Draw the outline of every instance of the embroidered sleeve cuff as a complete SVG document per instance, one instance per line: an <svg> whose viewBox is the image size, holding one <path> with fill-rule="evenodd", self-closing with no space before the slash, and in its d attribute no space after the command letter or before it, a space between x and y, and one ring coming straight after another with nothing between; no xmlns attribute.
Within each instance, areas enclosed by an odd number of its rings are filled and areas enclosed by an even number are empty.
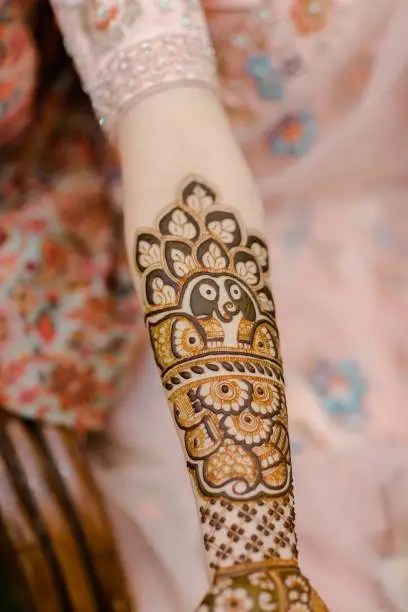
<svg viewBox="0 0 408 612"><path fill-rule="evenodd" d="M174 0L53 0L54 8L68 51L75 62L85 90L89 95L100 123L110 133L114 132L120 118L124 112L146 97L166 88L192 84L216 89L216 72L214 56L199 1Z"/></svg>

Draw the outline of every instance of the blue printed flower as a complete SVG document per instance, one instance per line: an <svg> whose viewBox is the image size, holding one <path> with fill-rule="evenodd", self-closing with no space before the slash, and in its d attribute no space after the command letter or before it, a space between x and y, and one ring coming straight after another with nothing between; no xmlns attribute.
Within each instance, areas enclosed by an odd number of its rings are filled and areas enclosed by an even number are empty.
<svg viewBox="0 0 408 612"><path fill-rule="evenodd" d="M296 114L286 116L271 134L270 142L272 151L275 155L282 156L300 156L306 154L310 149L316 136L317 128L314 118L311 112L307 110L303 110Z"/></svg>
<svg viewBox="0 0 408 612"><path fill-rule="evenodd" d="M263 100L281 100L284 92L284 82L281 74L274 68L268 55L262 54L250 56L247 62L247 70L250 76L254 79L259 97Z"/></svg>
<svg viewBox="0 0 408 612"><path fill-rule="evenodd" d="M319 362L310 377L310 381L316 393L322 402L325 409L331 416L336 417L345 417L344 416L360 418L363 411L363 401L366 389L366 383L361 371L359 364L355 361L346 359L334 364L327 361L323 361Z"/></svg>

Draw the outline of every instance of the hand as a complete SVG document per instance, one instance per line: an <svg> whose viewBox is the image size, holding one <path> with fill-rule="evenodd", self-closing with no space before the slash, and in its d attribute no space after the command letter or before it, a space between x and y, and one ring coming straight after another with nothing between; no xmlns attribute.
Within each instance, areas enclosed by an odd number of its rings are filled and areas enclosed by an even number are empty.
<svg viewBox="0 0 408 612"><path fill-rule="evenodd" d="M271 562L262 563L251 565L233 567L216 575L212 589L206 596L196 612L328 612L327 608L310 585L309 581L302 575L295 561L285 561L277 559Z"/></svg>

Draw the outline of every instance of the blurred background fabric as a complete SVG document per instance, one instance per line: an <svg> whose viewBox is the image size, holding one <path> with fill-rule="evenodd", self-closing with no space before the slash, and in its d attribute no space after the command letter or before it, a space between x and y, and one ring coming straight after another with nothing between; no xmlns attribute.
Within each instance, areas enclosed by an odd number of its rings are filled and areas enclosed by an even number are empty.
<svg viewBox="0 0 408 612"><path fill-rule="evenodd" d="M49 6L46 2L24 3L12 0L1 0L0 5L0 320L0 403L9 410L26 418L35 418L81 431L103 429L107 409L117 401L129 363L134 361L138 348L138 330L139 312L125 256L122 234L122 221L114 202L118 171L118 160L104 140L71 64L67 58Z"/></svg>

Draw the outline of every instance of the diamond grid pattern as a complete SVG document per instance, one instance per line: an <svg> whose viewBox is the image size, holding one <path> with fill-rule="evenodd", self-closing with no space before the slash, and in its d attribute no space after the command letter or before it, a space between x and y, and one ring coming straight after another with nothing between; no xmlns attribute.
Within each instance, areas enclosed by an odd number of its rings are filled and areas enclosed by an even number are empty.
<svg viewBox="0 0 408 612"><path fill-rule="evenodd" d="M273 557L292 558L297 556L293 502L292 493L278 500L266 500L243 503L238 504L225 499L212 499L200 507L201 519L204 537L204 542L210 567L216 569L242 563L259 562Z"/></svg>

